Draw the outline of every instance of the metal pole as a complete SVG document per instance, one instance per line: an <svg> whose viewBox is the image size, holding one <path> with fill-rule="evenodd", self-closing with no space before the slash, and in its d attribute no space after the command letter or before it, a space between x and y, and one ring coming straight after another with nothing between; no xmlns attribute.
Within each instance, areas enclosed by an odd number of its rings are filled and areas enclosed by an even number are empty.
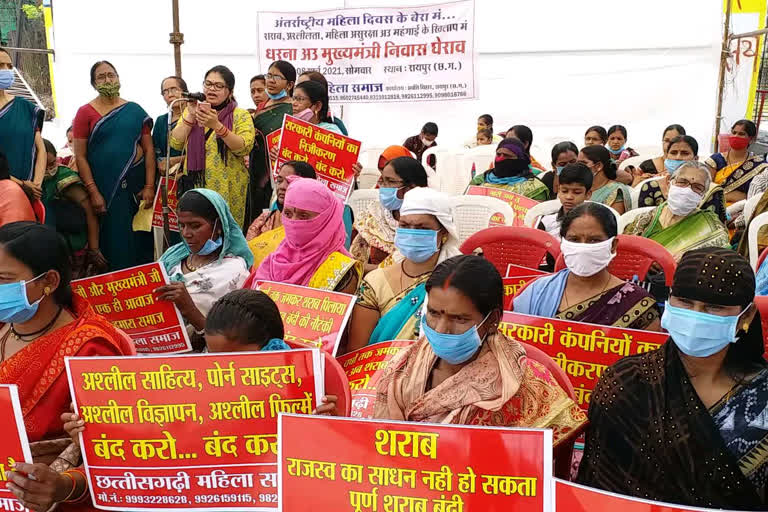
<svg viewBox="0 0 768 512"><path fill-rule="evenodd" d="M27 53L50 54L55 54L54 50L50 49L33 49L29 48L9 47L4 47L4 49L11 51L22 53Z"/></svg>
<svg viewBox="0 0 768 512"><path fill-rule="evenodd" d="M736 39L750 37L763 35L768 34L768 29L760 29L762 30L758 30L745 33L737 34L732 34L730 35L730 39Z"/></svg>
<svg viewBox="0 0 768 512"><path fill-rule="evenodd" d="M716 115L713 145L715 153L719 148L719 142L718 138L719 134L722 116L723 97L725 80L726 64L730 48L730 39L729 35L730 29L730 19L732 4L732 0L727 0L724 27L723 41L721 51L721 56L719 69L718 88L718 95Z"/></svg>
<svg viewBox="0 0 768 512"><path fill-rule="evenodd" d="M170 238L170 233L169 214L170 210L168 204L168 180L171 179L170 174L170 140L172 128L173 106L178 102L187 100L183 98L179 98L172 101L168 106L167 130L166 151L166 166L165 179L161 181L161 199L162 207L163 229L162 254L167 249Z"/></svg>
<svg viewBox="0 0 768 512"><path fill-rule="evenodd" d="M175 74L180 77L182 76L181 59L181 46L184 42L184 38L183 33L180 32L179 19L179 4L178 0L172 0L173 31L170 35L170 42L174 47Z"/></svg>

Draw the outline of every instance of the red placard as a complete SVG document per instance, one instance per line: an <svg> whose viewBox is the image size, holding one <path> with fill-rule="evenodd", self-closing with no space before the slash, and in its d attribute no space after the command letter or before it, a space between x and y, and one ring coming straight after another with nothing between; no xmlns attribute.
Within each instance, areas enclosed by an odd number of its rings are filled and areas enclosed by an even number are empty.
<svg viewBox="0 0 768 512"><path fill-rule="evenodd" d="M358 160L361 142L293 117L286 114L283 121L277 161L275 173L284 162L292 160L304 161L312 165L316 172L318 180L326 184L332 192L344 202L351 192L354 179L354 171L352 167Z"/></svg>
<svg viewBox="0 0 768 512"><path fill-rule="evenodd" d="M352 404L351 417L356 418L372 418L374 413L374 407L376 396L376 385L387 366L397 353L416 342L411 340L402 341L386 341L367 346L339 357L337 359L342 366L348 379L352 397Z"/></svg>
<svg viewBox="0 0 768 512"><path fill-rule="evenodd" d="M311 413L324 393L322 356L317 349L298 349L289 351L112 358L67 358L67 370L74 403L86 425L81 444L94 505L105 510L268 510L277 507L277 417L280 412Z"/></svg>
<svg viewBox="0 0 768 512"><path fill-rule="evenodd" d="M505 309L511 309L514 297L518 294L527 283L543 275L550 275L550 273L536 270L513 264L508 264L506 275L503 279L504 289L504 305Z"/></svg>
<svg viewBox="0 0 768 512"><path fill-rule="evenodd" d="M168 216L170 231L179 232L178 223L178 218L176 214L178 204L177 189L177 179L171 179L169 180L165 177L161 177L159 186L154 199L153 206L153 212L152 227L163 228L162 193L163 184L167 181L167 198L169 211Z"/></svg>
<svg viewBox="0 0 768 512"><path fill-rule="evenodd" d="M656 349L667 340L669 334L663 333L614 327L541 317L505 311L498 329L508 336L522 342L532 344L546 353L558 363L566 373L574 386L578 404L587 411L593 389L605 368L625 356L647 352Z"/></svg>
<svg viewBox="0 0 768 512"><path fill-rule="evenodd" d="M282 129L278 129L266 135L267 149L270 151L279 145L282 131Z"/></svg>
<svg viewBox="0 0 768 512"><path fill-rule="evenodd" d="M529 209L538 204L538 201L526 197L500 188L478 186L470 185L465 193L468 195L478 195L492 197L503 200L511 206L516 214L511 225L516 226L524 226L524 219ZM498 214L491 218L489 225L499 225L499 221L503 224L504 220L503 215Z"/></svg>
<svg viewBox="0 0 768 512"><path fill-rule="evenodd" d="M441 425L412 422L391 422L283 414L279 418L279 453L280 501L282 512L465 511L503 511L530 512L549 511L551 506L552 434L550 430L543 430Z"/></svg>
<svg viewBox="0 0 768 512"><path fill-rule="evenodd" d="M20 462L32 463L32 458L23 421L23 417L16 385L0 384L0 417L4 418L5 426L2 430L3 434L0 438L0 510L19 511L26 510L11 491L6 488L6 471L12 471L15 463Z"/></svg>
<svg viewBox="0 0 768 512"><path fill-rule="evenodd" d="M320 348L335 357L356 299L353 295L270 281L256 281L257 288L268 295L277 305L284 323L286 341L297 342Z"/></svg>
<svg viewBox="0 0 768 512"><path fill-rule="evenodd" d="M138 353L155 354L171 354L191 351L191 346L182 317L174 303L158 300L154 290L168 283L168 278L164 266L158 263L152 263L97 276L73 281L71 285L74 292L89 302L97 313L103 316L116 327L122 330L132 338Z"/></svg>
<svg viewBox="0 0 768 512"><path fill-rule="evenodd" d="M618 511L625 512L700 512L713 511L709 509L696 508L651 501L615 494L587 487L556 479L555 484L555 512L614 512Z"/></svg>

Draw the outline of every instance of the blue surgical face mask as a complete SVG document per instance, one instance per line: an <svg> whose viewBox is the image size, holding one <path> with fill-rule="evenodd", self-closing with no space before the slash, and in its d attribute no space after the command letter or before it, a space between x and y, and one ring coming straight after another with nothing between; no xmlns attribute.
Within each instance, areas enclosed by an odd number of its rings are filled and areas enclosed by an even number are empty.
<svg viewBox="0 0 768 512"><path fill-rule="evenodd" d="M392 211L396 211L400 209L403 203L403 199L400 199L397 195L399 188L379 188L379 198L382 205L386 210Z"/></svg>
<svg viewBox="0 0 768 512"><path fill-rule="evenodd" d="M203 256L209 255L217 250L222 247L223 243L223 237L220 237L215 240L210 238L206 241L204 245L196 254ZM218 218L214 223L212 234L211 237L216 232Z"/></svg>
<svg viewBox="0 0 768 512"><path fill-rule="evenodd" d="M686 161L682 160L678 160L668 159L668 158L664 160L664 165L665 169L669 171L671 173L673 173Z"/></svg>
<svg viewBox="0 0 768 512"><path fill-rule="evenodd" d="M45 295L41 296L35 303L30 304L27 298L26 287L27 282L22 281L0 285L0 322L5 323L17 324L26 322L34 317L38 309L40 303ZM28 282L33 282L45 274L41 274Z"/></svg>
<svg viewBox="0 0 768 512"><path fill-rule="evenodd" d="M3 69L5 70L0 70L0 90L7 90L13 85L14 81L14 75L13 70L9 70Z"/></svg>
<svg viewBox="0 0 768 512"><path fill-rule="evenodd" d="M287 95L286 89L282 89L278 94L274 95L270 93L267 91L265 91L269 98L273 100L277 100L285 98Z"/></svg>
<svg viewBox="0 0 768 512"><path fill-rule="evenodd" d="M564 168L564 166L556 166L556 174L559 175L560 175Z"/></svg>
<svg viewBox="0 0 768 512"><path fill-rule="evenodd" d="M609 150L610 153L614 155L618 155L622 153L625 149L626 148L626 144L615 150L611 149L610 146L606 145L605 147Z"/></svg>
<svg viewBox="0 0 768 512"><path fill-rule="evenodd" d="M400 228L398 227L396 231L394 245L404 257L416 263L421 263L426 261L438 251L437 242L437 231L428 229L420 229Z"/></svg>
<svg viewBox="0 0 768 512"><path fill-rule="evenodd" d="M661 321L661 326L668 331L674 342L681 352L691 357L708 357L717 353L736 341L738 324L742 314L733 316L720 316L673 306L667 301Z"/></svg>
<svg viewBox="0 0 768 512"><path fill-rule="evenodd" d="M478 330L478 326L473 326L462 334L446 334L438 332L433 329L427 324L425 316L422 316L421 324L421 328L436 355L450 364L460 364L465 362L471 358L479 349L482 343ZM487 315L479 325L482 325L488 317Z"/></svg>

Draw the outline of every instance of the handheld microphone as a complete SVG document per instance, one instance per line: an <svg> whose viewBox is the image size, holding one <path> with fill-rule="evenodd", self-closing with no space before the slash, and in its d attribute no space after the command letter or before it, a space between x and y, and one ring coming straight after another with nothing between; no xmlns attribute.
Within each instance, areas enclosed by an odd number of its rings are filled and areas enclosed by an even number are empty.
<svg viewBox="0 0 768 512"><path fill-rule="evenodd" d="M194 93L186 92L182 92L182 97L194 100L201 102L204 102L206 99L205 94L200 92Z"/></svg>

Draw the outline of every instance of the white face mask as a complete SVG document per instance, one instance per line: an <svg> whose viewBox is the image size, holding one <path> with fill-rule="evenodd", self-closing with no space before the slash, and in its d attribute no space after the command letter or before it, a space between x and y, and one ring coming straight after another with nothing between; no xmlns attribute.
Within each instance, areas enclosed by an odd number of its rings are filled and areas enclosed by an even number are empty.
<svg viewBox="0 0 768 512"><path fill-rule="evenodd" d="M424 138L425 137L420 137L421 140L424 146L428 147L432 145L434 142L435 141L430 141Z"/></svg>
<svg viewBox="0 0 768 512"><path fill-rule="evenodd" d="M680 216L684 216L689 214L696 209L703 198L689 187L681 187L674 185L670 185L669 190L667 204L673 215Z"/></svg>
<svg viewBox="0 0 768 512"><path fill-rule="evenodd" d="M579 243L573 242L563 239L561 242L561 248L567 268L576 275L582 277L588 277L596 274L606 268L616 255L611 251L614 238L612 237L605 241L597 243Z"/></svg>

